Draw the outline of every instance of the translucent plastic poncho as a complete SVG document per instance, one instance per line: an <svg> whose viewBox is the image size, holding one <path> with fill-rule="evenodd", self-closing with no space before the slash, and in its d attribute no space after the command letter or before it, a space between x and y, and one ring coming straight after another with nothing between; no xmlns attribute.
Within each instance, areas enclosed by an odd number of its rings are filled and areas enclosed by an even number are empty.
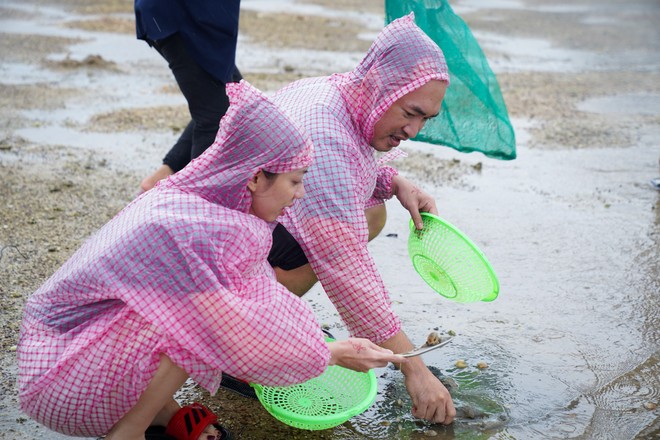
<svg viewBox="0 0 660 440"><path fill-rule="evenodd" d="M375 124L395 101L432 80L448 81L449 77L442 52L435 43L416 26L411 15L393 22L381 31L364 58L353 71L330 76L297 81L277 92L272 99L303 124L315 144L315 161L305 177L306 194L280 220L301 245L322 286L337 309L352 335L367 338L378 343L390 338L400 331L401 323L391 307L389 296L374 261L367 248L368 228L365 216L365 208L392 196L391 182L396 170L388 166L380 166L375 157L375 150L370 146Z"/></svg>
<svg viewBox="0 0 660 440"><path fill-rule="evenodd" d="M292 120L246 82L227 86L231 104L214 144L189 166L132 202L88 240L26 303L18 348L20 407L31 417L54 430L74 436L97 436L106 433L137 401L157 369L161 352L185 370L195 382L215 394L223 372L256 383L280 385L302 382L323 372L331 355L310 306L277 283L266 259L271 245L271 225L248 213L252 201L246 183L260 169L278 173L304 168L311 163L312 144Z"/></svg>

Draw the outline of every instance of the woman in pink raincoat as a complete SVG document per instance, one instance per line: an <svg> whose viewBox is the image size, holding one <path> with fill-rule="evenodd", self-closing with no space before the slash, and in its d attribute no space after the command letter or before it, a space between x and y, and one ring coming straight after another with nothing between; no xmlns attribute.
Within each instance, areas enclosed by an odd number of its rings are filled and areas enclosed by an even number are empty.
<svg viewBox="0 0 660 440"><path fill-rule="evenodd" d="M181 409L172 396L190 378L214 395L224 372L247 381L270 385L284 385L303 382L322 373L330 363L361 371L403 359L361 338L327 344L309 306L278 283L266 258L272 241L270 223L304 193L302 178L312 159L312 143L293 121L248 83L227 86L231 105L221 124L214 146L180 172L139 197L89 239L28 301L25 307L18 349L20 407L31 417L55 431L74 436L107 435L106 439L144 439L148 426L168 426L166 433L176 440L196 440L216 418L200 405ZM203 424L188 430L182 420L188 415L199 416ZM229 438L229 433L218 426L220 438Z"/></svg>

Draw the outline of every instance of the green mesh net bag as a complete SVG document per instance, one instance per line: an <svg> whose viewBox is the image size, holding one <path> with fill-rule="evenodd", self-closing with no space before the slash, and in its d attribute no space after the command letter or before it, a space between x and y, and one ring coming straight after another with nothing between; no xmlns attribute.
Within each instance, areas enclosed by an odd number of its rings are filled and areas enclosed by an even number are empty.
<svg viewBox="0 0 660 440"><path fill-rule="evenodd" d="M443 50L450 74L451 84L447 91L440 115L427 123L415 139L420 141L448 146L462 152L478 151L489 157L507 160L515 159L516 155L514 131L495 75L492 71L482 50L467 25L452 9L446 0L385 0L386 23L388 23L414 11L416 24Z"/></svg>

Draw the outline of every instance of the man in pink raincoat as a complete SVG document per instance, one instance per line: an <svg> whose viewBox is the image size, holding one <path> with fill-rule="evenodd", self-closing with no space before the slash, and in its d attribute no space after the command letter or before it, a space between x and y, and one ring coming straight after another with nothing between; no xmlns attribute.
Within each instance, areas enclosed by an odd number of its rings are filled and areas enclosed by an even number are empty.
<svg viewBox="0 0 660 440"><path fill-rule="evenodd" d="M274 246L268 259L275 268L279 280L295 293L304 294L318 278L352 335L367 338L399 354L412 349L413 345L402 330L401 322L392 309L389 296L367 247L368 241L380 232L385 222L384 200L395 196L410 213L416 224L421 227L420 210L437 214L433 198L399 175L394 168L379 164L374 151L389 152L403 140L416 136L427 120L437 115L450 79L442 51L414 22L412 14L390 23L378 36L364 58L352 72L297 81L277 92L272 100L290 113L309 133L315 146L315 160L306 177L306 196L278 219L282 226L274 230ZM413 415L438 423L450 424L455 416L455 408L447 390L418 357L401 367L413 405Z"/></svg>
<svg viewBox="0 0 660 440"><path fill-rule="evenodd" d="M278 283L266 259L271 243L271 222L304 193L302 178L312 159L312 144L302 130L283 112L258 91L244 82L227 86L231 104L212 147L181 171L133 201L95 234L26 302L18 347L18 383L21 408L34 419L56 431L75 436L102 436L115 440L144 439L148 425L167 426L183 411L204 411L198 407L180 409L173 395L189 377L213 394L217 390L223 372L266 385L297 384L322 373L330 363L362 371L405 359L362 339L326 343L310 306ZM182 424L174 424L172 437L181 440L197 437L205 425L181 433Z"/></svg>

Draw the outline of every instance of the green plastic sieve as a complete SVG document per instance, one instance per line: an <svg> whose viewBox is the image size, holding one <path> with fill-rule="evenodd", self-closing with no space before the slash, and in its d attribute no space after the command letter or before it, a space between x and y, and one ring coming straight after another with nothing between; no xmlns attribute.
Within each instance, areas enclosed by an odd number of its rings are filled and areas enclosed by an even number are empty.
<svg viewBox="0 0 660 440"><path fill-rule="evenodd" d="M324 373L301 384L283 387L273 387L256 384L250 384L254 389L259 400L266 410L274 417L287 425L306 430L321 430L333 428L368 409L374 403L377 392L377 380L373 369L366 373L357 372L336 365L327 367Z"/></svg>
<svg viewBox="0 0 660 440"><path fill-rule="evenodd" d="M429 213L421 213L425 225L421 230L416 229L411 218L410 223L410 234L408 242L408 251L416 271L429 286L441 295L451 300L463 303L468 303L480 301L493 301L499 294L499 283L493 269L484 255L476 245L458 229L439 217Z"/></svg>

